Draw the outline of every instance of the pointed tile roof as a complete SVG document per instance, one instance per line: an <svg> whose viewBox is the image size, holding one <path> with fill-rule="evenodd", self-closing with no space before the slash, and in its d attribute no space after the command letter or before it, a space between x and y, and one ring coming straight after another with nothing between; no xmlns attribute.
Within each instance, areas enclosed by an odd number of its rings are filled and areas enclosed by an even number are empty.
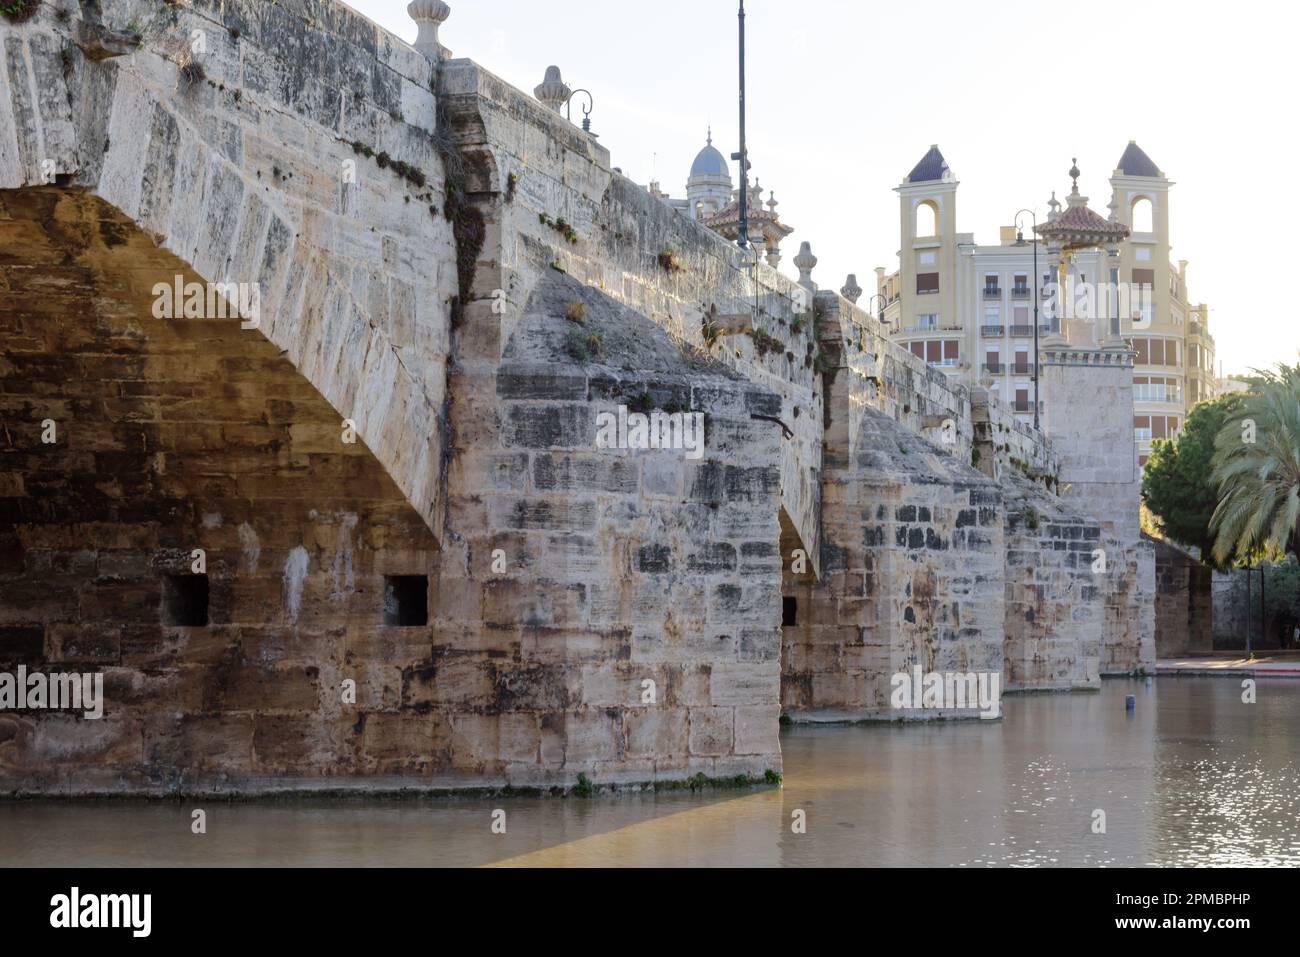
<svg viewBox="0 0 1300 957"><path fill-rule="evenodd" d="M913 183L943 180L946 173L950 172L949 168L937 145L931 145L929 150L916 165L906 178L906 182Z"/></svg>
<svg viewBox="0 0 1300 957"><path fill-rule="evenodd" d="M1119 161L1117 167L1124 175L1157 178L1161 176L1161 172L1154 162L1134 141L1130 141Z"/></svg>

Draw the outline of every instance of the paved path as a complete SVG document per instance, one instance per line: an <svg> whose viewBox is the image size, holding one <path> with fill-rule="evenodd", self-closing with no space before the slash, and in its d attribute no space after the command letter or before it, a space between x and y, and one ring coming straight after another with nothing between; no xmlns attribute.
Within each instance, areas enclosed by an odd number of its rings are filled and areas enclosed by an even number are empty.
<svg viewBox="0 0 1300 957"><path fill-rule="evenodd" d="M1300 657L1293 654L1281 655L1274 653L1262 653L1253 660L1233 655L1223 655L1167 659L1158 660L1157 665L1157 675L1244 675L1258 677L1279 677L1300 678Z"/></svg>

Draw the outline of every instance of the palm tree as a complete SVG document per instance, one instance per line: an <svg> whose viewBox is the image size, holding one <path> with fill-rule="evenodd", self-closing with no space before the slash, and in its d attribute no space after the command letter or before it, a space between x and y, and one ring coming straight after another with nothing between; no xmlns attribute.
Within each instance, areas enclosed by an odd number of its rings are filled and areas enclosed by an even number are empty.
<svg viewBox="0 0 1300 957"><path fill-rule="evenodd" d="M1300 553L1300 363L1292 367L1280 362L1276 371L1257 371L1251 387L1216 437L1212 479L1219 487L1219 503L1210 522L1215 535L1214 556L1223 563L1234 553L1242 557L1267 553Z"/></svg>

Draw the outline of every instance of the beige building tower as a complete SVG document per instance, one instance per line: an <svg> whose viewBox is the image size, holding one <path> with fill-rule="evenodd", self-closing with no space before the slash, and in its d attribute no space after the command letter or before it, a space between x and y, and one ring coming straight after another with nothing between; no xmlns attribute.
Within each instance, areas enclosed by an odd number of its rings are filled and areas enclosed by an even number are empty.
<svg viewBox="0 0 1300 957"><path fill-rule="evenodd" d="M1116 346L1126 342L1136 355L1133 377L1135 406L1134 431L1139 459L1144 465L1154 439L1176 436L1192 405L1218 394L1207 306L1189 299L1186 262L1170 263L1169 195L1173 184L1136 143L1129 143L1112 175L1109 219L1090 210L1078 187L1078 169L1071 169L1075 184L1064 205L1053 196L1039 222L1083 226L1091 239L1075 248L1034 237L1028 223L1001 227L998 245L978 245L973 234L956 232L956 180L937 146L931 148L896 190L900 198L900 244L898 272L876 269L878 298L873 301L898 339L920 358L971 385L981 385L1028 421L1032 421L1035 368L1033 349L1035 286L1039 302L1038 337L1061 332L1073 343Z"/></svg>
<svg viewBox="0 0 1300 957"><path fill-rule="evenodd" d="M1187 290L1187 261L1171 264L1170 213L1170 188L1174 185L1135 141L1129 141L1111 178L1113 217L1132 231L1129 240L1120 249L1121 280L1144 293L1135 297L1122 331L1136 354L1134 369L1135 431L1141 464L1146 462L1153 440L1176 436L1192 406L1217 394L1214 372L1214 341L1209 331L1208 306L1191 303Z"/></svg>

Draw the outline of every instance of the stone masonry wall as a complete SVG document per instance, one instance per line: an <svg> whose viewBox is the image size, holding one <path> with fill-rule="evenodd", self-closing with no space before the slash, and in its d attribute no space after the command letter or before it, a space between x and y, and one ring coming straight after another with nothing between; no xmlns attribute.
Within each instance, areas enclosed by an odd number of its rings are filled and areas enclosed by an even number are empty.
<svg viewBox="0 0 1300 957"><path fill-rule="evenodd" d="M782 698L786 712L800 721L914 717L890 709L890 679L919 665L924 672L1003 672L1002 626L1004 620L1002 494L994 482L880 413L870 409L863 413L854 458L843 467L827 467L823 507L825 576L819 581L787 571L785 593L793 608L784 631ZM975 712L928 711L924 716L967 717Z"/></svg>
<svg viewBox="0 0 1300 957"><path fill-rule="evenodd" d="M1100 547L1105 564L1098 564L1097 581L1105 606L1100 669L1102 675L1155 669L1155 556L1153 547L1141 537L1137 501L1140 478L1131 421L1132 353L1122 350L1086 350L1049 343L1044 346L1041 384L1046 410L1043 423L1060 457L1059 488L1067 504L1100 523L1103 532Z"/></svg>
<svg viewBox="0 0 1300 957"><path fill-rule="evenodd" d="M1158 659L1213 650L1213 599L1212 588L1213 570L1203 565L1189 554L1171 543L1152 538L1156 559L1155 641Z"/></svg>
<svg viewBox="0 0 1300 957"><path fill-rule="evenodd" d="M473 722L484 701L463 708L429 707L429 686L487 655L439 629L386 625L386 576L428 575L438 550L430 530L364 443L345 443L337 414L270 341L232 320L152 318L151 275L193 274L110 207L81 190L50 188L0 192L0 506L0 671L103 673L104 717L96 722L67 711L25 710L0 712L0 794L83 794L257 791L283 788L410 787L481 767ZM177 616L180 589L198 586L207 594L206 624ZM205 552L206 575L194 574L194 549ZM344 699L347 680L356 682L355 704Z"/></svg>

